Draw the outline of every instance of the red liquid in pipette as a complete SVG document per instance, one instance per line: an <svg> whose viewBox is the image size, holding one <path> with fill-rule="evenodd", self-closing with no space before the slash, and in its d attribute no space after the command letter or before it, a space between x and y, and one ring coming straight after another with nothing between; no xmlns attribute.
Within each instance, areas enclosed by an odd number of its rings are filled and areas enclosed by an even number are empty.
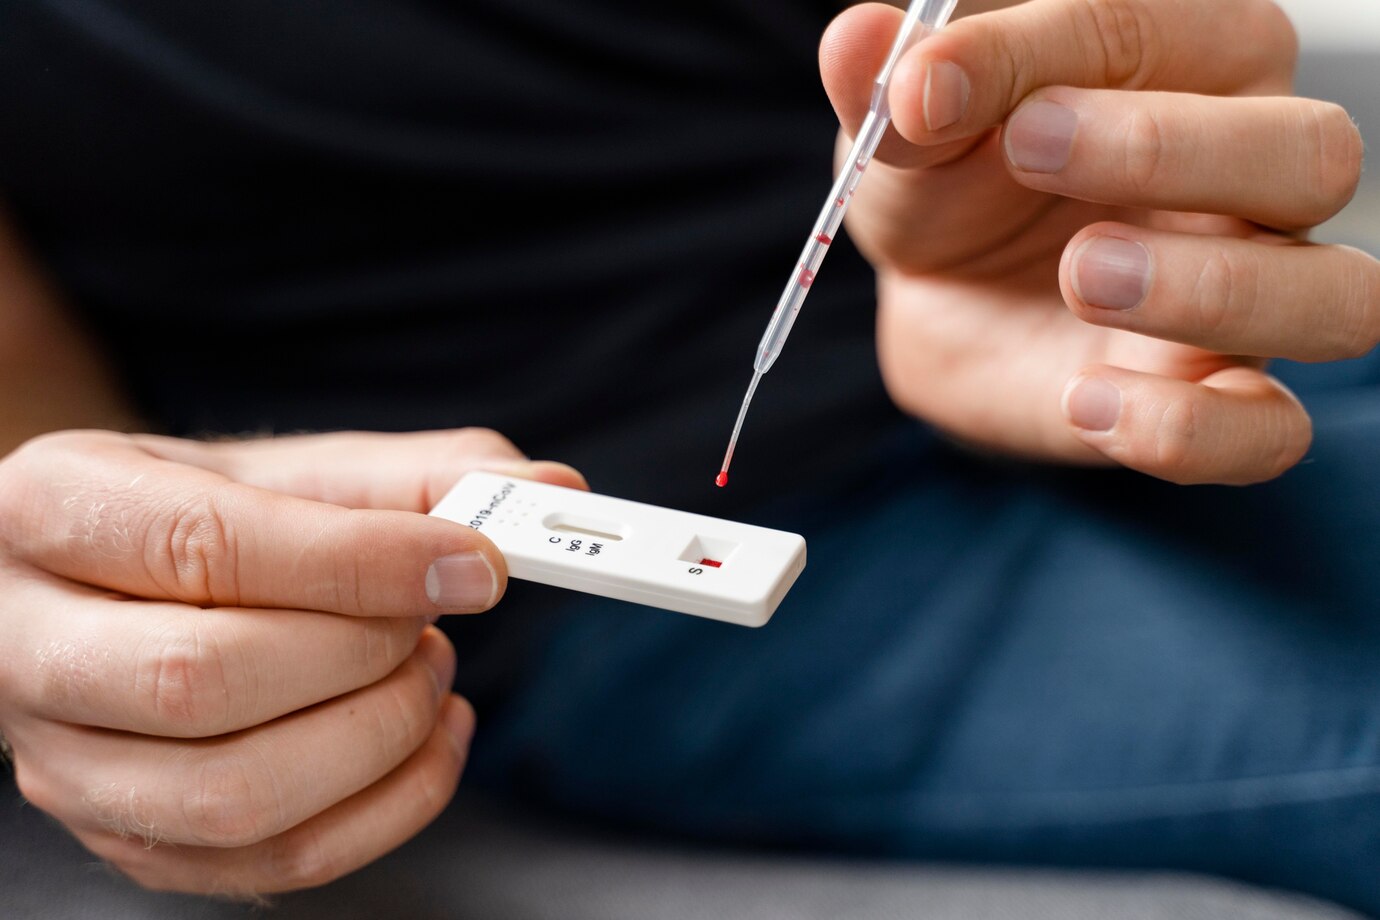
<svg viewBox="0 0 1380 920"><path fill-rule="evenodd" d="M952 13L956 0L911 0L892 45L886 63L876 77L872 101L848 155L852 162L836 175L830 194L818 216L810 239L802 253L798 271L783 292L762 340L752 379L739 410L720 471L715 480L719 488L727 485L727 474L751 399L761 378L772 366L810 287L841 223L848 201L854 197L856 188L890 125L891 110L881 102L889 97L893 70L907 48L926 36L943 28Z"/></svg>

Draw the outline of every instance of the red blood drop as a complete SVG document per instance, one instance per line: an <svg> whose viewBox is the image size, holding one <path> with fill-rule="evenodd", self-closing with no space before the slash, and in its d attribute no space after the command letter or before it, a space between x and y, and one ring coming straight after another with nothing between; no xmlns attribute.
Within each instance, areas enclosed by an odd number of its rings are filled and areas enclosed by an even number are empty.
<svg viewBox="0 0 1380 920"><path fill-rule="evenodd" d="M700 564L717 568L722 566L722 562L708 558L701 558Z"/></svg>
<svg viewBox="0 0 1380 920"><path fill-rule="evenodd" d="M836 200L836 206L842 206L844 202L844 199L840 198Z"/></svg>
<svg viewBox="0 0 1380 920"><path fill-rule="evenodd" d="M827 234L821 233L817 235L816 240L821 243L825 245L829 245L833 242Z"/></svg>
<svg viewBox="0 0 1380 920"><path fill-rule="evenodd" d="M728 482L728 475L726 471L722 471L716 476L715 483L718 487L722 488L726 486Z"/></svg>
<svg viewBox="0 0 1380 920"><path fill-rule="evenodd" d="M803 288L808 288L812 285L816 273L802 266L798 281Z"/></svg>

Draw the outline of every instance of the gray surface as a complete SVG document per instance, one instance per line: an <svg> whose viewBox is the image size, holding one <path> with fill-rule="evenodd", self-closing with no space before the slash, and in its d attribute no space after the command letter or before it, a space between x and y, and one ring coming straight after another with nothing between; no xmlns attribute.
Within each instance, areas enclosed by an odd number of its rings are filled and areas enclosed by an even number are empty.
<svg viewBox="0 0 1380 920"><path fill-rule="evenodd" d="M307 920L382 918L413 920L798 920L924 918L928 920L1353 920L1357 915L1293 895L1248 889L1231 883L1185 875L977 870L707 850L608 834L521 814L466 794L417 840L365 870L323 889L280 897L269 916ZM15 920L210 920L256 916L260 909L141 891L94 862L72 839L34 809L18 807L9 789L0 808L0 840L6 841L0 868L0 919Z"/></svg>

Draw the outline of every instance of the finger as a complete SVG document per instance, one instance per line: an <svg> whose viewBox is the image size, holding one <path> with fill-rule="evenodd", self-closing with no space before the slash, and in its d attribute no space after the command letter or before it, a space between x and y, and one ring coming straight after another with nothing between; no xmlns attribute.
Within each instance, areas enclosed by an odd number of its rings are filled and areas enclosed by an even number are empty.
<svg viewBox="0 0 1380 920"><path fill-rule="evenodd" d="M1035 0L1002 10L961 20L910 50L896 65L890 93L894 123L900 134L915 144L947 143L1000 125L1021 100L1040 87L1065 85L1091 88L1152 89L1225 95L1261 85L1278 94L1286 93L1297 54L1297 40L1286 15L1270 0L1223 0L1211 4L1193 0L1100 0L1094 3L1065 0ZM1231 41L1222 40L1222 23L1230 23Z"/></svg>
<svg viewBox="0 0 1380 920"><path fill-rule="evenodd" d="M470 528L415 513L351 509L287 496L232 481L217 473L151 456L126 436L75 431L35 439L6 459L8 488L0 492L0 542L13 557L63 577L141 597L201 605L310 609L364 616L417 616L435 612L472 612L493 606L503 590L507 575L503 558L489 540Z"/></svg>
<svg viewBox="0 0 1380 920"><path fill-rule="evenodd" d="M422 618L372 618L270 609L218 608L203 609L162 602L116 602L96 591L75 586L33 583L11 586L11 601L46 614L20 623L14 646L34 650L6 691L7 702L22 712L51 720L166 737L212 737L257 725L371 684L385 677L413 653L426 623Z"/></svg>
<svg viewBox="0 0 1380 920"><path fill-rule="evenodd" d="M136 443L155 456L217 472L235 481L306 499L354 508L429 512L467 471L482 470L579 489L589 488L582 475L563 463L528 460L507 438L486 428L394 434L351 432L216 442L205 442L155 436L135 436Z"/></svg>
<svg viewBox="0 0 1380 920"><path fill-rule="evenodd" d="M1037 260L1055 257L1048 236L1064 240L1106 211L1101 206L1046 195L1018 185L1005 170L999 140L994 136L961 160L925 169L902 169L875 163L858 189L856 203L846 216L849 235L873 266L916 277L961 266L964 273L980 277L1001 276ZM1048 234L1022 233L1038 221ZM983 194L970 193L979 186Z"/></svg>
<svg viewBox="0 0 1380 920"><path fill-rule="evenodd" d="M51 724L29 741L32 750L44 751L44 762L35 766L36 805L74 829L140 834L147 841L225 848L243 847L274 837L375 783L411 755L433 733L441 701L448 695L456 659L448 640L433 627L404 665L371 686L245 732L200 742L143 736Z"/></svg>
<svg viewBox="0 0 1380 920"><path fill-rule="evenodd" d="M1261 242L1152 231L1123 224L1097 224L1077 234L1066 249L1060 271L1061 288L1072 311L1086 322L1197 346L1226 354L1287 358L1305 361L1328 361L1365 355L1380 342L1380 262L1365 253L1343 246L1272 245Z"/></svg>
<svg viewBox="0 0 1380 920"><path fill-rule="evenodd" d="M281 835L247 847L232 849L193 847L149 847L136 837L84 831L76 835L86 847L147 888L253 899L261 895L319 886L364 866L410 839L438 816L454 795L465 761L474 722L473 712L463 699L451 695L444 708L441 721L425 744L402 765L372 786Z"/></svg>
<svg viewBox="0 0 1380 920"><path fill-rule="evenodd" d="M997 132L933 148L915 146L889 130L847 216L849 234L872 264L914 274L934 272L963 261L978 271L997 273L1030 260L1032 236L1019 231L1047 215L1053 203L1050 196L1019 184L1008 173ZM839 116L844 135L856 131L866 113L873 80L887 54L902 16L900 10L881 4L863 4L846 10L828 27L819 51L823 84ZM841 161L851 145L851 139L841 135L837 156ZM980 185L984 194L974 196L966 191ZM1086 219L1071 226L1070 233L1087 223ZM990 253L974 261L973 252Z"/></svg>
<svg viewBox="0 0 1380 920"><path fill-rule="evenodd" d="M819 48L819 61L822 83L850 143L867 114L875 78L886 60L904 14L901 10L883 3L863 3L845 10L826 29ZM961 139L939 147L917 146L889 129L875 155L875 159L883 164L910 169L934 165L956 159L975 145L971 139Z"/></svg>
<svg viewBox="0 0 1380 920"><path fill-rule="evenodd" d="M1352 199L1361 175L1363 147L1362 137L1344 109L1331 103L1284 97L1230 99L1186 94L1080 90L1062 87L1039 91L1014 112L1004 130L1004 148L1009 168L1017 181L1037 190L1109 204L1176 211L1229 214L1278 228L1299 229L1316 225L1336 214Z"/></svg>
<svg viewBox="0 0 1380 920"><path fill-rule="evenodd" d="M1079 440L1121 465L1176 483L1250 484L1276 478L1303 458L1311 442L1311 423L1303 407L1283 385L1254 367L1235 367L1219 371L1197 384L1105 366L1087 368L1071 380L1063 395L1064 413Z"/></svg>

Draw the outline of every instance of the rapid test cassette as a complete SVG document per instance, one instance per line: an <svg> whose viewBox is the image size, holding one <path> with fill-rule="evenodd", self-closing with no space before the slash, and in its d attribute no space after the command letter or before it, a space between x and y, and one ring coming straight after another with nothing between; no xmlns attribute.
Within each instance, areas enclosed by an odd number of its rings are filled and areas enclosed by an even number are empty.
<svg viewBox="0 0 1380 920"><path fill-rule="evenodd" d="M807 553L803 536L487 472L471 472L460 480L430 514L473 527L489 538L504 555L511 577L748 626L765 625L804 567Z"/></svg>

